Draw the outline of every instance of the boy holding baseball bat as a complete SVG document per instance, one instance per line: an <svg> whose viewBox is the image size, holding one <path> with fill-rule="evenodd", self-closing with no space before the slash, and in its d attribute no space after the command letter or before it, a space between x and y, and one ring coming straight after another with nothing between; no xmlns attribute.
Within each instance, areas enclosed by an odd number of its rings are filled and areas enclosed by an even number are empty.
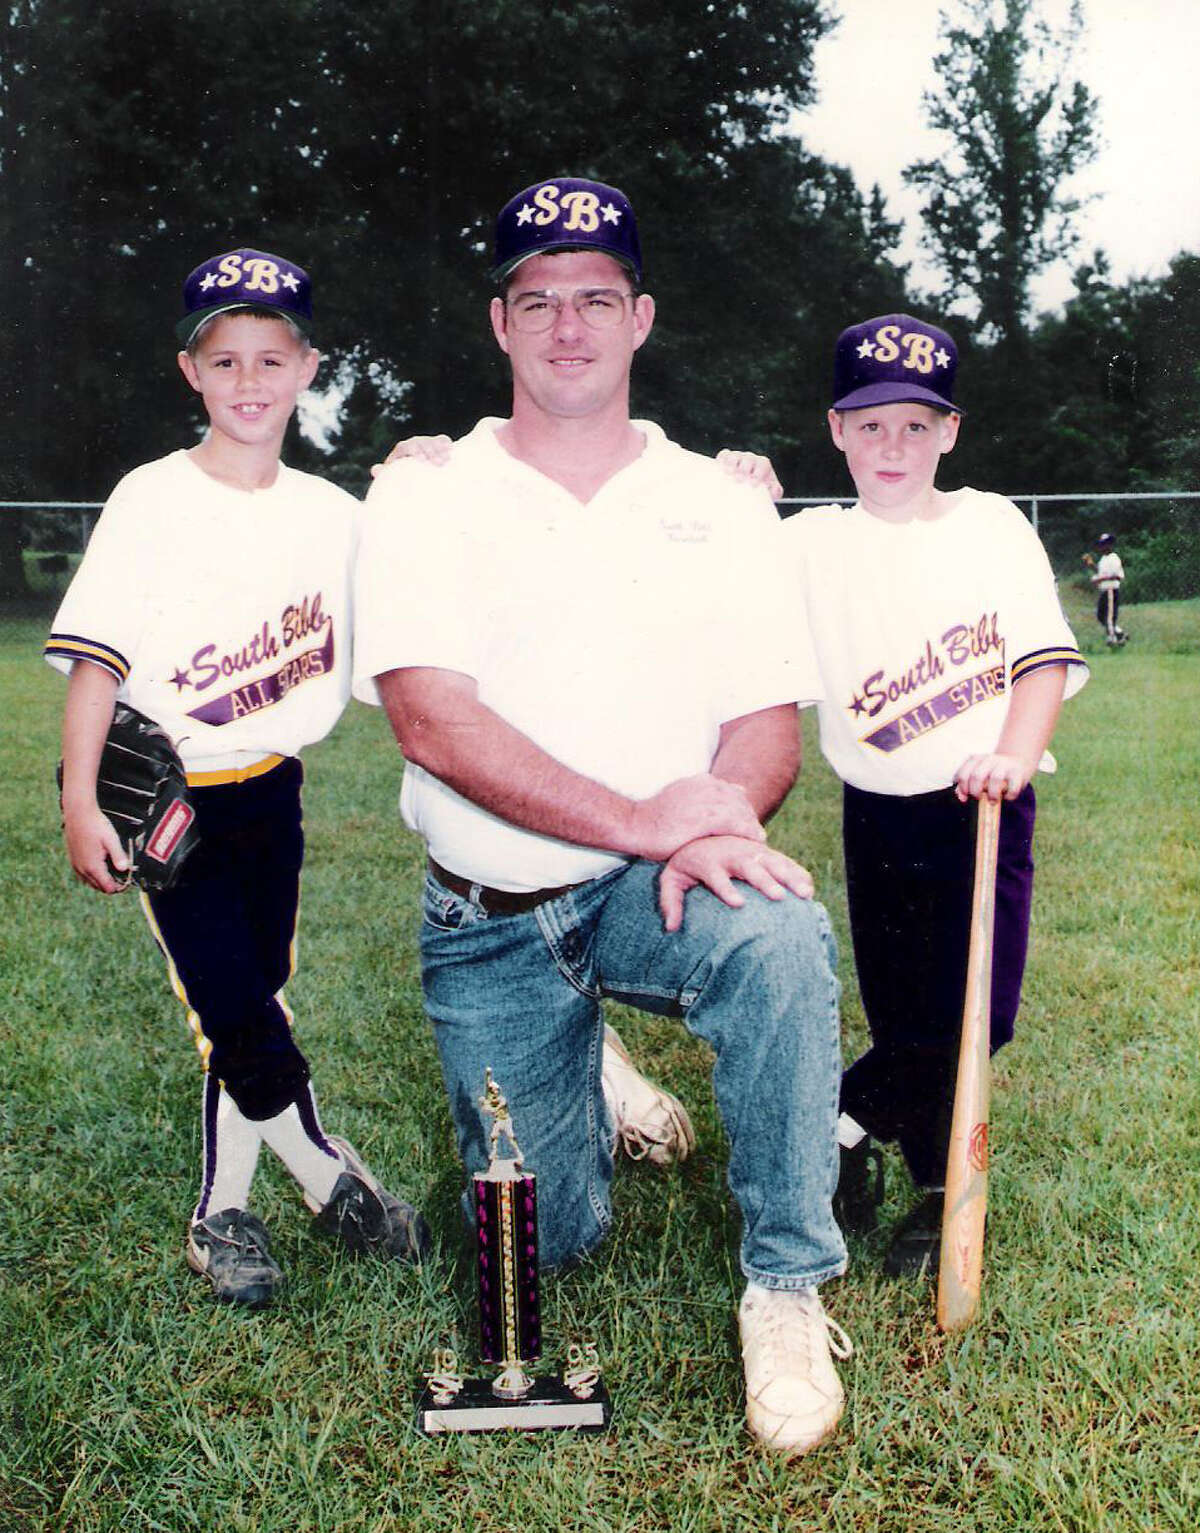
<svg viewBox="0 0 1200 1533"><path fill-rule="evenodd" d="M818 709L822 751L844 782L843 829L851 932L872 1046L843 1073L838 1131L842 1162L836 1209L845 1228L870 1229L882 1196L881 1155L873 1140L898 1142L921 1198L893 1234L884 1265L893 1276L936 1270L960 1020L965 984L973 871L975 800L1004 799L997 884L991 1020L991 1051L1011 1039L1027 946L1032 885L1033 775L1043 761L1062 701L1083 686L1088 673L1058 603L1048 559L1022 512L1005 498L967 488L943 493L933 483L940 458L954 447L962 416L954 402L957 348L945 331L901 313L851 325L836 342L830 431L856 483L857 504L809 509L786 522L824 685Z"/></svg>

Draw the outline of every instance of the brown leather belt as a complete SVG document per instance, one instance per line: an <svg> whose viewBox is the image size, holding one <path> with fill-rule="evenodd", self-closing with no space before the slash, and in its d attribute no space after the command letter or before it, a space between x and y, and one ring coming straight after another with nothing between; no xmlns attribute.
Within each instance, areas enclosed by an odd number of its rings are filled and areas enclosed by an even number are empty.
<svg viewBox="0 0 1200 1533"><path fill-rule="evenodd" d="M578 883L523 892L503 890L471 882L447 870L430 857L428 861L429 871L438 882L455 894L472 900L487 914L506 915L527 913L542 904L560 897L579 887Z"/></svg>

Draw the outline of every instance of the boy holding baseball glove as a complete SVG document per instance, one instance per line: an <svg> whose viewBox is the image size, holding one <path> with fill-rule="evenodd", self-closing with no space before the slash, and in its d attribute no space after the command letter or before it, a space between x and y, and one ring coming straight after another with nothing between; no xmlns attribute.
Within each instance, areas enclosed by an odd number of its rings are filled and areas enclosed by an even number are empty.
<svg viewBox="0 0 1200 1533"><path fill-rule="evenodd" d="M855 481L858 503L807 510L786 521L824 686L818 709L822 750L844 783L844 838L851 935L872 1045L843 1074L840 1105L841 1174L836 1209L845 1228L871 1229L882 1193L881 1158L871 1139L898 1142L921 1198L895 1232L884 1265L894 1275L936 1270L967 956L974 855L975 800L1003 799L992 977L992 1051L1011 1039L1026 952L1032 887L1033 775L1042 761L1063 699L1082 687L1088 673L1060 609L1047 556L1021 511L1005 498L967 488L948 493L934 487L937 464L954 447L962 416L954 402L957 348L944 330L900 313L850 326L837 340L830 431Z"/></svg>
<svg viewBox="0 0 1200 1533"><path fill-rule="evenodd" d="M283 987L293 971L303 845L300 749L326 735L345 708L350 682L350 563L356 501L338 488L280 463L286 427L320 360L311 343L311 292L308 274L284 257L242 248L204 261L186 280L178 366L204 403L210 429L199 444L133 470L110 496L44 648L48 662L70 675L63 730L62 805L68 855L77 877L102 893L117 892L132 874L204 1061L201 1187L187 1237L186 1259L223 1300L256 1308L268 1302L281 1279L263 1223L247 1207L260 1147L268 1144L294 1176L316 1221L354 1251L415 1260L429 1241L422 1216L386 1191L345 1141L324 1134L306 1060L294 1040ZM168 796L167 818L135 835L130 823L145 783L149 737L166 735L178 748L188 787ZM130 713L143 734L129 743Z"/></svg>

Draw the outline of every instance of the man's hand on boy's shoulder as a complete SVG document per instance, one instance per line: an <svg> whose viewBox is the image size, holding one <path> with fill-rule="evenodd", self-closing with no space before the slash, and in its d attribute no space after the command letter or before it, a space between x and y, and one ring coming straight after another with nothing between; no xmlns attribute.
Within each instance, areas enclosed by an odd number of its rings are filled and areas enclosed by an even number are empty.
<svg viewBox="0 0 1200 1533"><path fill-rule="evenodd" d="M394 445L382 464L372 465L370 472L374 479L384 467L407 458L413 458L438 466L443 466L449 461L452 439L447 434L419 435L403 439Z"/></svg>
<svg viewBox="0 0 1200 1533"><path fill-rule="evenodd" d="M718 465L738 481L764 487L774 502L783 497L783 487L776 474L770 459L764 455L746 451L726 448L717 453L715 460Z"/></svg>
<svg viewBox="0 0 1200 1533"><path fill-rule="evenodd" d="M783 488L768 457L760 454L727 448L717 454L715 460L720 467L738 481L765 487L772 499L778 501L783 495ZM382 464L373 465L370 471L374 478L388 465L411 457L435 466L444 466L449 460L453 440L445 434L413 436L399 441L392 448Z"/></svg>

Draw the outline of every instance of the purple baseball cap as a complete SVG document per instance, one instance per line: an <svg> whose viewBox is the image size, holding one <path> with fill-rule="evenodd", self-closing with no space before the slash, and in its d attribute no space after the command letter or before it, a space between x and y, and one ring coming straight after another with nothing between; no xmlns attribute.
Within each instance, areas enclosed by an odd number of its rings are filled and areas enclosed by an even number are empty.
<svg viewBox="0 0 1200 1533"><path fill-rule="evenodd" d="M843 330L836 344L834 364L834 409L851 410L889 403L916 402L962 415L953 397L958 358L955 343L945 331L906 314L891 314L873 318Z"/></svg>
<svg viewBox="0 0 1200 1533"><path fill-rule="evenodd" d="M534 184L510 200L497 217L491 278L498 282L525 260L537 254L591 248L613 257L630 270L638 283L642 274L640 245L633 210L626 196L618 189L599 182L572 178L557 178Z"/></svg>
<svg viewBox="0 0 1200 1533"><path fill-rule="evenodd" d="M176 325L176 332L185 348L201 324L216 315L249 306L270 309L293 321L306 336L310 334L312 325L311 283L308 273L284 257L246 248L209 258L198 266L186 278L183 291L185 315Z"/></svg>

